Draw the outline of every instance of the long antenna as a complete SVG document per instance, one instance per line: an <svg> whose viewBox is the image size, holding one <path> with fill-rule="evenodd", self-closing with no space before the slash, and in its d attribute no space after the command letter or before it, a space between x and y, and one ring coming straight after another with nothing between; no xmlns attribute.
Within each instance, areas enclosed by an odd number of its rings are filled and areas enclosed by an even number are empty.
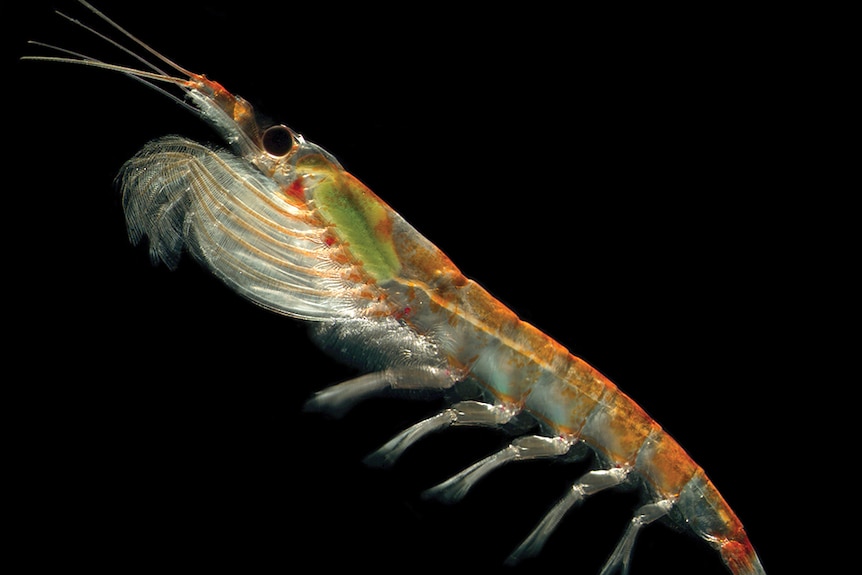
<svg viewBox="0 0 862 575"><path fill-rule="evenodd" d="M59 51L65 53L72 54L79 57L41 56L22 56L21 60L30 60L65 63L92 67L125 73L136 77L168 82L173 84L184 85L188 82L184 79L170 76L163 73L155 73L120 65L112 64L101 61L52 45L35 41L29 41L28 43Z"/></svg>
<svg viewBox="0 0 862 575"><path fill-rule="evenodd" d="M64 18L70 22L82 28L88 32L96 36L139 61L149 68L165 76L169 75L168 74L137 53L104 34L78 20L67 15L59 11L55 11L56 14ZM75 54L86 59L92 59L79 54ZM53 46L46 46L53 48ZM66 50L61 51L68 52Z"/></svg>
<svg viewBox="0 0 862 575"><path fill-rule="evenodd" d="M189 77L196 75L185 69L172 61L133 35L111 19L93 6L84 0L77 0L84 6L105 22L127 37L135 43L158 59L182 74Z"/></svg>
<svg viewBox="0 0 862 575"><path fill-rule="evenodd" d="M163 94L190 111L197 114L199 110L156 84L155 82L164 82L172 84L187 92L188 88L188 79L172 76L139 54L90 26L57 10L56 14L113 46L137 60L152 71L148 71L121 65L108 63L84 54L42 42L31 41L27 43L51 49L66 56L23 56L21 60L30 60L73 64L120 72ZM178 72L190 77L194 75L162 55L135 37L84 0L78 1L101 19L130 39L136 44Z"/></svg>

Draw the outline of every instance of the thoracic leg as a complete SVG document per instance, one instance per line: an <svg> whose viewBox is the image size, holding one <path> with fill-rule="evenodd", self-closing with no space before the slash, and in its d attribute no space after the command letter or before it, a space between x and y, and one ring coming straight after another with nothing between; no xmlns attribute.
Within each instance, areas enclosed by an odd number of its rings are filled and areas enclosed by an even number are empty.
<svg viewBox="0 0 862 575"><path fill-rule="evenodd" d="M459 501L479 479L498 467L512 461L522 461L534 459L560 456L566 454L573 444L571 440L561 437L549 437L533 435L518 438L507 447L479 461L440 484L425 491L424 496L430 498L435 498L448 503Z"/></svg>
<svg viewBox="0 0 862 575"><path fill-rule="evenodd" d="M463 401L457 403L434 416L415 424L397 435L365 459L366 464L374 466L387 467L393 464L409 446L430 433L436 432L452 426L466 426L497 427L507 423L518 411L506 406L474 401Z"/></svg>
<svg viewBox="0 0 862 575"><path fill-rule="evenodd" d="M551 509L530 534L507 559L507 564L513 565L526 558L531 557L539 553L550 535L555 529L563 517L574 505L579 504L588 496L603 490L620 484L625 479L627 471L621 468L611 468L613 469L591 471L580 478L557 504Z"/></svg>
<svg viewBox="0 0 862 575"><path fill-rule="evenodd" d="M442 390L453 386L456 381L446 369L423 366L411 366L386 369L382 371L363 375L329 387L318 392L304 405L307 411L321 411L336 416L340 416L360 401L389 389Z"/></svg>
<svg viewBox="0 0 862 575"><path fill-rule="evenodd" d="M654 503L646 504L637 510L617 546L600 573L600 575L609 575L620 569L621 575L627 575L629 571L630 561L636 537L642 528L665 515L671 510L674 503L670 500L661 500Z"/></svg>

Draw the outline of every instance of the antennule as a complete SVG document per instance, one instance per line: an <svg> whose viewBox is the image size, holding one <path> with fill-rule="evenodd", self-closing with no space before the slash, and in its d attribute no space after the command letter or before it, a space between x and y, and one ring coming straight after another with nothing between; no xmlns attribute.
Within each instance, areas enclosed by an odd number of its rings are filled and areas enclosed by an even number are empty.
<svg viewBox="0 0 862 575"><path fill-rule="evenodd" d="M53 49L81 57L39 56L22 56L20 60L27 60L73 64L86 66L120 72L141 78L166 82L181 86L187 85L187 80L158 73L150 72L125 66L112 64L89 58L67 50L47 44L38 42L30 42L30 43Z"/></svg>
<svg viewBox="0 0 862 575"><path fill-rule="evenodd" d="M189 77L196 75L191 72L183 68L166 57L133 35L111 19L93 6L84 0L77 0L84 6L105 22L127 37L142 48L178 72Z"/></svg>

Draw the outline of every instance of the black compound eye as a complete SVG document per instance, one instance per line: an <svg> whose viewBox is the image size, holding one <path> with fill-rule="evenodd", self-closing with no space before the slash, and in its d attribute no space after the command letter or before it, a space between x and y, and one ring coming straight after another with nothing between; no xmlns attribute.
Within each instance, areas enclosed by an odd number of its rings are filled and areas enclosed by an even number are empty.
<svg viewBox="0 0 862 575"><path fill-rule="evenodd" d="M262 140L263 149L269 154L276 157L280 157L285 155L290 152L294 144L294 140L293 135L290 129L283 125L277 125L269 128L263 133Z"/></svg>

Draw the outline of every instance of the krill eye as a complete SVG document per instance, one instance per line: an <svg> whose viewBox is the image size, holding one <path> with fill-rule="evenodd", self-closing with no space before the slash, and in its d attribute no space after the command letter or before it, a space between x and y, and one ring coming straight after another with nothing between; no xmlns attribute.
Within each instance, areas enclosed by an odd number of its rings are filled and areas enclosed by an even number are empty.
<svg viewBox="0 0 862 575"><path fill-rule="evenodd" d="M293 136L289 128L283 125L277 125L269 128L265 131L262 137L262 144L265 151L272 156L279 157L286 155L292 149L294 142Z"/></svg>

